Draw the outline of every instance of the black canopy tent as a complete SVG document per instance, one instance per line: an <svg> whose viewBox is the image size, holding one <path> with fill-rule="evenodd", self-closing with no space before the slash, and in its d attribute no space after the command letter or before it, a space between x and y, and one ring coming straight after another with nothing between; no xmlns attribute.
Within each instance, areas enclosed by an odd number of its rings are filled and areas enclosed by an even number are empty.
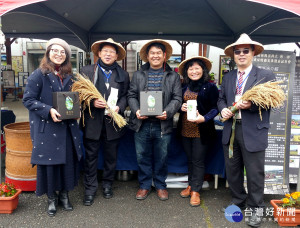
<svg viewBox="0 0 300 228"><path fill-rule="evenodd" d="M289 42L300 42L300 17L296 14L274 7L244 0L189 0L183 1L173 0L89 0L50 0L18 8L2 15L3 31L7 37L17 37L47 39L58 37L64 39L69 43L89 52L91 45L94 41L111 37L118 42L159 38L171 40L182 40L203 43L222 48L236 40L242 32L250 34L253 39L265 44Z"/></svg>

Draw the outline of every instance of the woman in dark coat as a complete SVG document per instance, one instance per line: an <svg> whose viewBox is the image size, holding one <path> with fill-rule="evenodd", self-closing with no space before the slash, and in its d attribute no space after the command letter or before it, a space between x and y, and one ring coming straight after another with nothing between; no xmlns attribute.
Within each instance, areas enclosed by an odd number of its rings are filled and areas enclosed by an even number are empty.
<svg viewBox="0 0 300 228"><path fill-rule="evenodd" d="M40 67L33 72L28 79L28 83L24 93L23 104L29 111L30 130L33 146L31 161L32 165L37 165L37 182L36 195L40 196L47 193L48 199L48 207L47 212L49 216L55 216L58 203L62 205L63 209L69 211L73 209L68 196L68 191L73 190L78 183L79 175L79 161L82 155L82 151L80 145L80 136L78 124L75 119L63 120L59 120L60 115L52 106L52 93L62 91L70 91L72 83L72 70L70 61L71 55L71 51L70 47L65 41L58 38L55 38L48 41L46 47L46 52L40 64Z"/></svg>
<svg viewBox="0 0 300 228"><path fill-rule="evenodd" d="M211 63L207 58L198 56L183 61L179 66L179 73L184 77L183 94L183 103L181 108L181 112L178 124L180 124L178 128L182 137L182 143L188 159L188 181L189 185L185 190L181 191L180 195L185 198L190 196L190 206L200 206L200 195L199 193L203 184L205 168L204 163L205 159L205 155L208 149L208 145L215 140L216 133L213 119L218 113L217 106L218 94L218 90L215 84L209 82L209 72L211 68ZM197 111L194 119L187 119L187 100L195 100L197 103Z"/></svg>

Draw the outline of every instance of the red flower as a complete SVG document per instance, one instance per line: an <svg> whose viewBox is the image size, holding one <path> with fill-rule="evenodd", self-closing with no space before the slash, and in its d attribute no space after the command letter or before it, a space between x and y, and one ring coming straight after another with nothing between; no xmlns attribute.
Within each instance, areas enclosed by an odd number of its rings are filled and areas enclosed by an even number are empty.
<svg viewBox="0 0 300 228"><path fill-rule="evenodd" d="M15 195L15 194L17 191L15 187L12 183L8 183L7 182L0 184L0 197L9 197Z"/></svg>

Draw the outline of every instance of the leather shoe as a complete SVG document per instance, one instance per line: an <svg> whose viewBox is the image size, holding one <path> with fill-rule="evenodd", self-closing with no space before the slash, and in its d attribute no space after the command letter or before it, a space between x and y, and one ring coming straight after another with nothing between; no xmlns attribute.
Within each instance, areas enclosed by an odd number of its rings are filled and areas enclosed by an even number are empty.
<svg viewBox="0 0 300 228"><path fill-rule="evenodd" d="M146 199L150 192L150 190L144 189L139 189L136 195L136 199L138 200L142 200Z"/></svg>
<svg viewBox="0 0 300 228"><path fill-rule="evenodd" d="M159 198L159 199L163 201L168 200L168 191L165 189L157 189L157 194Z"/></svg>
<svg viewBox="0 0 300 228"><path fill-rule="evenodd" d="M245 210L246 208L246 204L245 203L237 204L236 204L232 202L230 204L223 206L224 207L220 210L225 213L226 208L229 206L233 205L238 206L241 210Z"/></svg>
<svg viewBox="0 0 300 228"><path fill-rule="evenodd" d="M248 225L252 227L259 227L261 224L262 220L262 216L259 215L255 212L253 212L252 216L248 219L250 220L246 222L247 224Z"/></svg>
<svg viewBox="0 0 300 228"><path fill-rule="evenodd" d="M107 187L103 188L103 197L107 199L114 197L113 196L113 192L111 187Z"/></svg>
<svg viewBox="0 0 300 228"><path fill-rule="evenodd" d="M191 192L191 186L188 186L188 187L180 192L180 196L183 198L186 198L190 196Z"/></svg>
<svg viewBox="0 0 300 228"><path fill-rule="evenodd" d="M54 193L56 194L52 196L48 196L48 203L47 214L51 217L55 216L55 215L57 211L58 199L56 193Z"/></svg>
<svg viewBox="0 0 300 228"><path fill-rule="evenodd" d="M200 194L198 192L192 191L191 194L190 202L190 206L195 207L199 206L200 204Z"/></svg>
<svg viewBox="0 0 300 228"><path fill-rule="evenodd" d="M59 194L59 204L63 206L63 210L68 211L72 211L73 209L72 203L71 205L69 198L68 193L67 191L60 191Z"/></svg>
<svg viewBox="0 0 300 228"><path fill-rule="evenodd" d="M94 195L85 195L84 197L84 201L83 202L85 206L91 206L93 204L94 200Z"/></svg>

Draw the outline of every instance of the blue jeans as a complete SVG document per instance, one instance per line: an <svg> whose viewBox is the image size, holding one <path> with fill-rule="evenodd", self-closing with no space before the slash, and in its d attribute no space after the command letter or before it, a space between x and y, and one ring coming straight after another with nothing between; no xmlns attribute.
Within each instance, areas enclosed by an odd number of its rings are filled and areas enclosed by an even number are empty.
<svg viewBox="0 0 300 228"><path fill-rule="evenodd" d="M166 185L165 181L167 177L168 171L167 162L168 150L170 146L171 137L171 133L167 134L162 134L161 129L160 121L147 121L147 120L143 122L139 132L135 133L135 144L137 157L138 169L138 178L141 189L145 189L149 190L152 185L152 177L156 189L166 189Z"/></svg>

